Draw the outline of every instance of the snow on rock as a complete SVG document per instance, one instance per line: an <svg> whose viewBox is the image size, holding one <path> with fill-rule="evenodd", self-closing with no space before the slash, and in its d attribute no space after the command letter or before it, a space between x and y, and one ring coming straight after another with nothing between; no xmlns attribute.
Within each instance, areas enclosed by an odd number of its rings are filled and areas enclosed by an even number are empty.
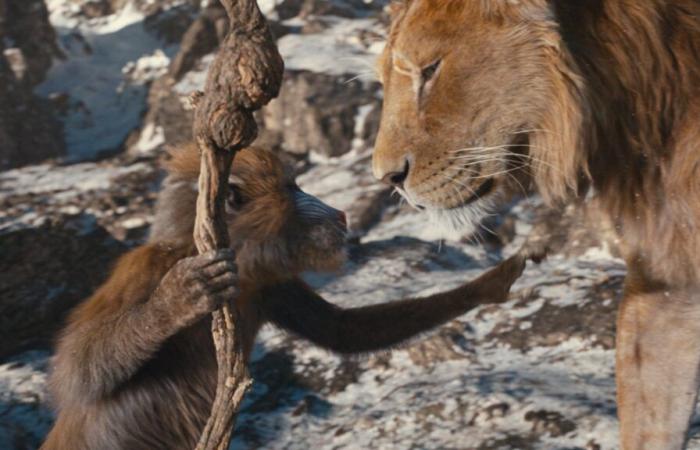
<svg viewBox="0 0 700 450"><path fill-rule="evenodd" d="M289 151L304 170L298 181L301 187L347 213L352 234L347 265L337 274L304 273L305 279L332 303L350 307L430 294L458 286L517 250L532 233L558 241L552 256L540 265L529 264L506 304L483 306L391 352L350 359L333 355L271 327L264 327L250 364L255 383L239 417L232 449L413 449L618 449L614 375L614 338L616 309L626 271L606 237L590 230L579 207L549 213L538 198L513 204L481 227L446 234L374 180L369 162L379 111L377 86L368 82L386 30L374 1L363 11L362 0L265 0L262 8L286 30L278 42L289 72L283 100L266 118L275 148ZM52 421L46 387L51 330L71 306L95 289L118 254L142 242L148 233L161 174L154 153L188 136L190 119L182 104L187 94L202 87L212 56L199 55L178 81L169 85L164 74L177 48L146 26L145 4L166 10L179 1L114 0L86 14L83 0L47 0L66 60L56 62L37 92L68 100L63 118L71 161L93 159L102 151L121 148L132 130L141 128L139 137L128 142L133 152L93 162L65 164L48 163L0 173L0 351L0 449L37 448ZM700 450L700 436L693 436L688 448ZM363 80L343 89L344 83L358 75ZM187 28L187 11L177 30ZM146 92L152 80L146 117ZM324 126L301 127L303 121Z"/></svg>
<svg viewBox="0 0 700 450"><path fill-rule="evenodd" d="M53 415L47 408L48 399L46 386L48 359L48 352L31 351L15 357L0 364L0 448L11 450L20 449L38 448L53 422Z"/></svg>
<svg viewBox="0 0 700 450"><path fill-rule="evenodd" d="M69 0L49 0L50 20L57 32L60 45L66 56L65 60L56 60L46 79L37 89L37 93L46 97L60 93L68 96L70 104L63 118L68 155L71 160L91 158L103 152L118 150L129 134L139 127L142 114L146 106L147 84L165 71L176 46L166 46L144 28L144 14L131 1L112 15L89 19L80 14L80 4Z"/></svg>
<svg viewBox="0 0 700 450"><path fill-rule="evenodd" d="M76 195L82 191L89 191L108 188L117 177L145 169L145 164L136 164L129 166L107 166L103 164L89 163L81 163L57 168L48 164L32 166L25 168L12 170L0 173L0 195L3 193L15 195L28 194L55 194L65 193L69 195Z"/></svg>
<svg viewBox="0 0 700 450"><path fill-rule="evenodd" d="M55 43L56 36L53 29L49 23L47 10L42 0L24 0L10 2L0 1L0 170L42 161L52 157L61 156L64 152L60 122L52 114L51 108L33 93L34 86L44 80L54 57L60 54Z"/></svg>
<svg viewBox="0 0 700 450"><path fill-rule="evenodd" d="M383 27L374 19L357 19L351 20L328 16L323 19L325 28L318 33L298 34L289 34L281 38L278 42L279 50L285 61L285 68L295 70L306 70L328 74L339 75L350 73L370 79L375 79L375 62L384 46L383 40L384 34ZM297 25L299 19L292 19L286 24ZM329 52L330 47L333 51Z"/></svg>
<svg viewBox="0 0 700 450"><path fill-rule="evenodd" d="M92 232L97 227L104 227L119 239L134 239L145 235L148 226L142 227L138 233L123 226L122 222L134 217L144 218L150 224L157 186L162 175L155 161L138 161L121 156L113 159L99 162L64 165L43 164L16 169L0 173L0 235L18 230L42 227L53 222L69 221L73 229L82 224L84 234Z"/></svg>
<svg viewBox="0 0 700 450"><path fill-rule="evenodd" d="M613 298L619 291L624 271L620 261L608 256L590 264L559 258L528 268L522 280L515 286L510 304L479 308L425 338L392 353L357 359L343 359L323 353L300 341L290 340L271 328L265 331L260 357L252 367L257 383L239 422L235 448L404 448L617 448L613 371L614 354L609 340L603 342L577 328L575 312L604 323L610 331L614 322L614 300L602 299L596 288L608 282ZM408 237L362 245L342 277L326 280L310 277L328 299L344 306L381 302L409 295L423 295L452 287L476 276L489 261L475 257L481 252L454 244L429 244ZM298 386L269 386L264 368L272 354L277 359L288 358L289 379ZM559 320L550 320L562 308L574 308ZM272 395L277 400L274 408L264 407ZM507 330L521 330L517 340Z"/></svg>
<svg viewBox="0 0 700 450"><path fill-rule="evenodd" d="M530 265L515 286L508 304L481 307L393 352L359 358L340 358L267 326L253 356L252 373L256 382L239 419L234 448L481 448L566 448L615 449L617 436L613 378L615 310L624 275L624 264L601 246L591 246L579 257L568 256L564 250L538 266ZM359 241L350 245L350 259L340 274L305 274L308 281L332 302L348 307L428 294L448 289L476 276L503 257L514 252L538 223L538 200L519 203L511 209L513 236L496 252L462 240L439 241L417 236L430 227L424 216L399 210L384 187L372 181L368 150L358 150L336 158L313 158L312 167L298 179L302 188L349 212L351 225L359 222L352 210L368 196L376 203L372 219L355 228ZM41 165L0 174L0 202L6 206L4 232L11 242L44 241L15 233L49 233L25 216L30 215L78 232L78 238L58 234L60 242L84 242L90 231L102 227L128 243L135 228L142 240L152 216L153 190L160 176L151 162L119 158L95 163L61 166ZM46 365L16 366L9 362L0 368L0 380L7 379L6 395L12 398L0 424L0 447L12 448L19 436L36 443L51 420L43 385L32 385L38 399L29 418L26 405L20 401L24 387L16 380L44 378ZM90 234L94 246L108 244L108 236ZM56 286L48 282L43 288L48 296Z"/></svg>
<svg viewBox="0 0 700 450"><path fill-rule="evenodd" d="M285 34L277 41L286 66L285 80L279 97L274 100L258 115L260 124L260 138L257 144L287 151L295 155L306 155L311 152L328 156L338 156L353 149L364 148L364 143L373 141L377 129L380 95L374 72L375 61L382 46L384 27L378 17L360 19L351 19L328 15L302 18L298 16L276 24ZM224 13L209 10L210 18L193 23L178 55L173 58L176 67L153 83L149 94L148 109L141 135L136 144L130 143L130 153L135 154L147 154L161 149L160 136L171 145L191 140L191 113L188 109L188 98L192 92L203 89L209 66L214 58L213 53L200 54L218 39L216 32L219 15ZM302 13L306 9L324 5L328 2L296 2L289 1L266 4L273 10L267 15L273 18L278 10L284 10L284 15ZM356 128L362 125L363 129L355 136Z"/></svg>

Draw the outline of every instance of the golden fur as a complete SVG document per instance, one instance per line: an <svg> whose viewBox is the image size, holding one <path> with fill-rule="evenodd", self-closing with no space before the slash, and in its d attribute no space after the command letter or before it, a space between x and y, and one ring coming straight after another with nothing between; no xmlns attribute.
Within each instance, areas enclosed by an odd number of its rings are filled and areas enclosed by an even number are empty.
<svg viewBox="0 0 700 450"><path fill-rule="evenodd" d="M378 65L384 88L384 107L373 160L375 177L393 182L411 204L427 209L441 221L459 225L476 219L509 190L529 180L550 204L590 192L600 202L619 233L629 271L623 304L618 320L617 375L623 449L682 449L700 377L700 325L696 319L700 313L700 34L700 0L411 0L395 4L388 42Z"/></svg>
<svg viewBox="0 0 700 450"><path fill-rule="evenodd" d="M649 1L616 0L581 2L526 0L516 2L496 1L415 0L395 6L389 41L378 65L385 90L384 110L373 162L377 176L400 170L407 158L411 169L403 189L410 202L434 210L475 209L514 181L509 177L527 169L540 194L550 202L565 199L585 184L591 184L618 227L629 237L626 255L637 260L647 277L675 283L693 283L700 278L700 239L695 238L695 228L700 221L700 58L700 4L697 0ZM493 174L497 188L474 204L464 205L465 199ZM429 89L421 88L420 69L439 58L443 61Z"/></svg>

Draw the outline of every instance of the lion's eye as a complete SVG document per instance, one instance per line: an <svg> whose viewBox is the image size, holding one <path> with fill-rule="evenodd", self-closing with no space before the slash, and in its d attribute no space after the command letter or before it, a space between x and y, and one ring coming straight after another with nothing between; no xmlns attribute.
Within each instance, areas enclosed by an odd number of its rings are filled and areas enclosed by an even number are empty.
<svg viewBox="0 0 700 450"><path fill-rule="evenodd" d="M423 81L423 82L427 82L431 80L434 76L439 68L442 60L438 60L433 63L427 66L422 69L421 74Z"/></svg>

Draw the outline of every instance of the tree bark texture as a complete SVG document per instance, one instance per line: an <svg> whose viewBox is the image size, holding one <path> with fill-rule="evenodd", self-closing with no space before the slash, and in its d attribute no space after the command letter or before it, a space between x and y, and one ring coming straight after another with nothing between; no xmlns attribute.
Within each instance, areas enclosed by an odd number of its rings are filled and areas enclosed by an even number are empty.
<svg viewBox="0 0 700 450"><path fill-rule="evenodd" d="M192 96L195 109L193 133L201 154L201 167L194 236L197 249L201 253L228 246L229 238L225 215L225 202L231 165L236 151L249 145L257 137L257 127L252 113L267 103L279 93L284 66L267 23L254 0L220 0L230 19L229 34L219 49L209 71L204 91ZM218 364L217 389L210 416L196 449L201 450L224 450L228 448L237 414L244 396L252 383L247 370L241 345L240 328L236 326L238 315L233 300L213 313L212 330Z"/></svg>

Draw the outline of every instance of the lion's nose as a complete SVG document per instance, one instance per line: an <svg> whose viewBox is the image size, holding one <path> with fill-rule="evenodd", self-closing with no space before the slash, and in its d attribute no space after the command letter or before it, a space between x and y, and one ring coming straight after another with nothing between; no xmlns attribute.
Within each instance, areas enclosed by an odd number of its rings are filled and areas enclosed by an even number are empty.
<svg viewBox="0 0 700 450"><path fill-rule="evenodd" d="M410 169L410 165L408 160L404 160L404 164L402 169L397 171L391 171L381 175L381 181L385 183L399 188L403 188L403 185L409 174Z"/></svg>

